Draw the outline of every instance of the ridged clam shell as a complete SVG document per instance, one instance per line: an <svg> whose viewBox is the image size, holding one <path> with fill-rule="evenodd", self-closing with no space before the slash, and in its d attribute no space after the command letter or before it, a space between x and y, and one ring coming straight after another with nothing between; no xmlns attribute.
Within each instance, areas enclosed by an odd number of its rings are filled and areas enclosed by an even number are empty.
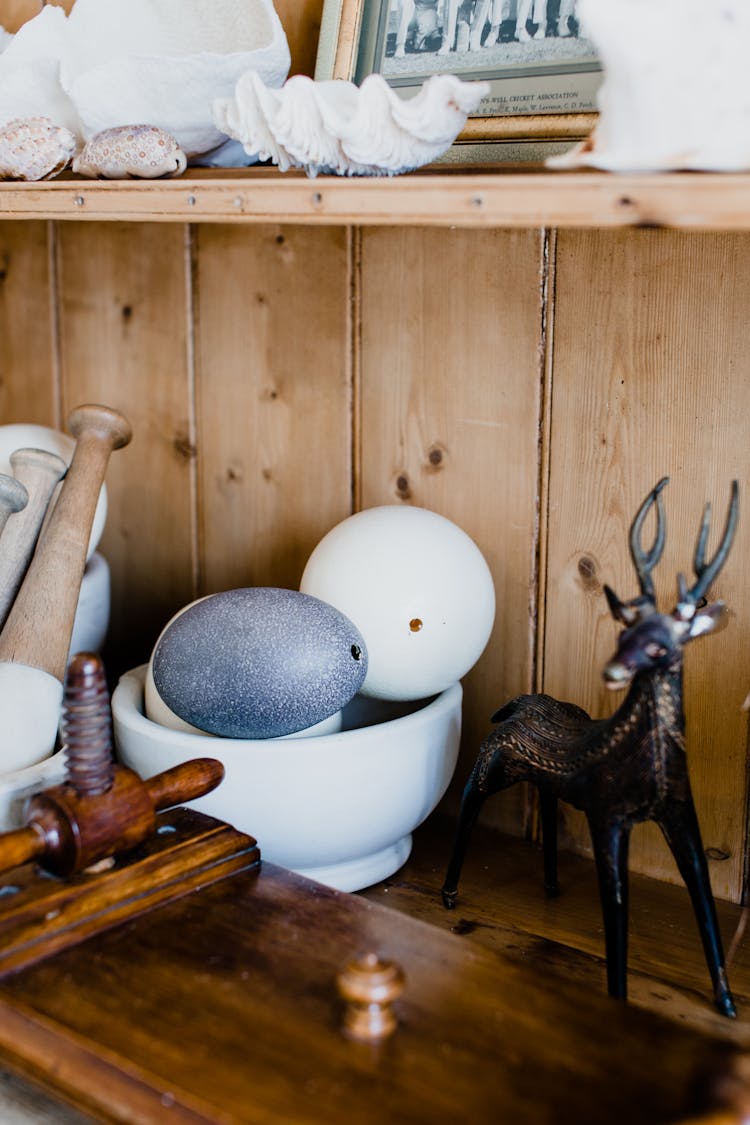
<svg viewBox="0 0 750 1125"><path fill-rule="evenodd" d="M102 131L86 143L82 151L73 161L73 172L92 178L101 177L114 179L130 177L141 178L153 178L178 175L184 171L187 163L185 155L173 137L157 126L149 125L133 125L116 127Z"/></svg>
<svg viewBox="0 0 750 1125"><path fill-rule="evenodd" d="M68 129L55 125L46 117L34 117L10 121L0 129L0 179L11 180L38 181L52 176L59 172L68 164L76 149L76 138Z"/></svg>
<svg viewBox="0 0 750 1125"><path fill-rule="evenodd" d="M451 74L430 76L415 96L403 100L378 73L368 76L358 88L354 83L338 80L317 82L300 74L290 79L279 89L269 89L257 73L250 71L238 81L233 98L214 100L214 119L221 130L242 143L247 153L275 162L283 172L292 167L303 167L311 177L322 171L343 175L391 175L408 171L435 160L449 148L490 87L484 82L464 82Z"/></svg>

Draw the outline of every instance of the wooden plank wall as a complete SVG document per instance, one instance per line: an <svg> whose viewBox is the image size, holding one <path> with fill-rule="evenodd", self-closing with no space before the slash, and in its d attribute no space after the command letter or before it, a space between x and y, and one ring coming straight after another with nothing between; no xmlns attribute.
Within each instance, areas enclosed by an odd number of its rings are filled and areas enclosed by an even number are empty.
<svg viewBox="0 0 750 1125"><path fill-rule="evenodd" d="M656 583L665 603L673 598L677 569L688 569L703 502L710 499L722 521L732 476L746 482L744 437L750 368L744 297L750 278L750 237L666 232L511 232L155 225L7 223L0 228L0 404L3 422L34 421L58 425L77 401L104 400L131 416L136 433L130 448L113 455L108 478L110 513L102 549L112 566L114 601L108 660L113 675L144 659L170 613L200 593L249 583L296 586L309 551L327 530L356 507L405 502L431 507L459 523L476 539L493 568L499 611L490 646L466 682L466 739L455 783L463 783L492 710L510 696L536 686L605 715L613 705L598 676L616 636L600 587L607 580L626 598L635 592L626 534L634 509L657 478L667 473L668 544ZM738 900L744 882L747 719L740 707L750 684L744 653L750 603L750 524L746 518L716 591L734 610L729 630L691 646L686 659L690 764L717 894ZM643 828L635 832L633 867L673 879L672 863L656 833ZM526 821L521 789L490 801L485 818L520 833ZM568 810L563 824L570 846L587 849L586 827Z"/></svg>
<svg viewBox="0 0 750 1125"><path fill-rule="evenodd" d="M742 514L733 551L712 592L732 608L729 629L696 642L685 652L689 768L716 892L735 899L742 887L746 853L747 714L741 710L750 682L746 653L750 619L749 548L747 420L750 403L750 353L745 304L750 278L750 239L744 235L693 235L665 231L593 232L558 235L557 251L547 531L548 549L544 681L546 690L581 704L596 714L607 714L615 704L600 682L598 671L612 650L615 632L600 592L606 581L625 599L638 593L627 550L627 526L643 496L665 474L672 478L664 495L669 536L655 582L664 607L674 605L678 570L691 574L693 550L705 500L712 501L716 523L714 544L723 526L732 478L739 479L743 493ZM675 867L657 831L641 826L633 835L632 866L676 880ZM566 811L567 831L578 846L587 847L587 834L578 817Z"/></svg>

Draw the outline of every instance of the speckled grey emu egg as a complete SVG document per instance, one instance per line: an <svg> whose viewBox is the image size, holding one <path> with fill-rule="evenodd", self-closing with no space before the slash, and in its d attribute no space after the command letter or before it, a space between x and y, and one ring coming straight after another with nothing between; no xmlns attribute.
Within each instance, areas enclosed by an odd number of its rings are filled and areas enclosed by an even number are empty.
<svg viewBox="0 0 750 1125"><path fill-rule="evenodd" d="M161 701L178 717L201 731L231 738L264 739L290 734L318 723L342 708L360 688L367 670L366 645L358 630L344 614L317 597L290 590L260 587L231 590L200 599L178 613L164 629L154 649L151 662L152 686Z"/></svg>

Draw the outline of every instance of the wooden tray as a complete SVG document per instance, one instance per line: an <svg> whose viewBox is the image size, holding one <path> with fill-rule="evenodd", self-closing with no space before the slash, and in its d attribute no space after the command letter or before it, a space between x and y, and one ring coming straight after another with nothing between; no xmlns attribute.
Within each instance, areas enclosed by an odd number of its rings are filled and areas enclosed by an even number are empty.
<svg viewBox="0 0 750 1125"><path fill-rule="evenodd" d="M570 982L522 966L363 898L338 892L259 861L254 841L217 821L180 809L160 816L160 834L110 870L63 883L25 867L3 881L19 890L0 897L0 1056L7 1065L94 1117L115 1122L266 1122L325 1123L460 1122L525 1125L676 1122L711 1107L712 1095L737 1068L732 1046L589 992ZM401 964L407 988L398 1002L399 1029L379 1045L359 1043L343 1036L335 976L349 959L372 950ZM710 1120L742 1121L740 1111Z"/></svg>

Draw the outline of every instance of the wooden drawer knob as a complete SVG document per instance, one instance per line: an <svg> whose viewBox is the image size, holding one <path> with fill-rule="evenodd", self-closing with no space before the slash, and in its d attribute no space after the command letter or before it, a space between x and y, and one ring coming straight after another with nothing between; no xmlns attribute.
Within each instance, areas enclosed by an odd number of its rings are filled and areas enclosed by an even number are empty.
<svg viewBox="0 0 750 1125"><path fill-rule="evenodd" d="M359 1040L376 1041L386 1038L395 1031L398 1023L391 1004L403 993L405 978L400 967L394 962L383 960L375 953L369 953L348 963L336 978L339 993L346 1003L343 1026L344 1033Z"/></svg>

